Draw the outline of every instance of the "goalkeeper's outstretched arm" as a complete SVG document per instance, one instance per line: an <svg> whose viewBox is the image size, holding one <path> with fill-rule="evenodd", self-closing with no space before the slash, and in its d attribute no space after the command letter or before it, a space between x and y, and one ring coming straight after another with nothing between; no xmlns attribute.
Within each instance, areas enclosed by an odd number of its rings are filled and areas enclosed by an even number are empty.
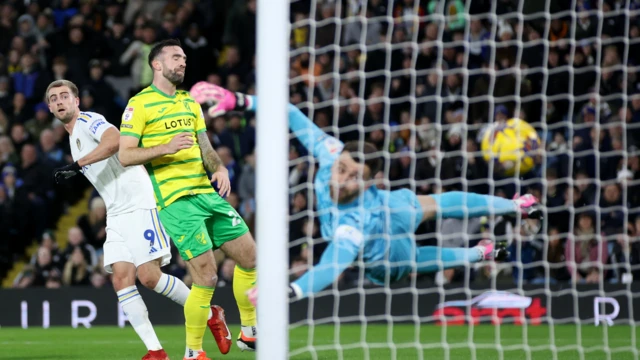
<svg viewBox="0 0 640 360"><path fill-rule="evenodd" d="M296 137L307 149L314 157L318 158L321 166L331 164L336 155L339 154L343 147L343 143L337 139L327 134L316 125L301 111L292 104L288 104L288 113L289 127ZM248 110L256 111L258 98L257 96L248 96Z"/></svg>
<svg viewBox="0 0 640 360"><path fill-rule="evenodd" d="M342 225L337 229L331 242L324 252L318 264L313 267L302 276L290 285L291 292L290 297L300 299L319 292L326 288L338 280L340 276L357 258L360 248L364 241L362 233L352 226Z"/></svg>
<svg viewBox="0 0 640 360"><path fill-rule="evenodd" d="M343 145L338 139L330 136L324 132L318 127L297 108L293 104L288 104L288 112L289 128L314 157L318 158L321 166L332 164L336 156L342 151ZM231 111L257 111L258 97L239 93L234 93L221 87L202 81L194 85L190 91L192 97L200 104L209 104L210 108L207 111L210 117L215 117L220 116Z"/></svg>

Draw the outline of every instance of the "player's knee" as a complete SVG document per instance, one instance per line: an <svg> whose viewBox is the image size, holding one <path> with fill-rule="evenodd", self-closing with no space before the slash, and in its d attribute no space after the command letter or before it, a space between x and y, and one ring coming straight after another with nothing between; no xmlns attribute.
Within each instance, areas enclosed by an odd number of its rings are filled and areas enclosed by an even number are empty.
<svg viewBox="0 0 640 360"><path fill-rule="evenodd" d="M112 276L112 283L115 290L115 291L119 291L130 286L136 285L135 284L135 277L129 274L125 273L114 273Z"/></svg>
<svg viewBox="0 0 640 360"><path fill-rule="evenodd" d="M247 257L238 262L237 263L238 266L244 269L255 269L256 267L256 261L255 256L253 257Z"/></svg>
<svg viewBox="0 0 640 360"><path fill-rule="evenodd" d="M142 284L147 288L153 290L157 286L159 279L159 277L153 276L148 274L144 276L139 276L139 279Z"/></svg>

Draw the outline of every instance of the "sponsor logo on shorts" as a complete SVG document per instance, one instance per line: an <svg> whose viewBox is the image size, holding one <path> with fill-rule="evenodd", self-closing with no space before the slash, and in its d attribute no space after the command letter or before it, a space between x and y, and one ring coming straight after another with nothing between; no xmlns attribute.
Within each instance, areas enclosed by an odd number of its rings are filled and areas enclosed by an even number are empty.
<svg viewBox="0 0 640 360"><path fill-rule="evenodd" d="M195 237L198 242L204 245L206 245L206 241L204 232L199 234L198 233Z"/></svg>
<svg viewBox="0 0 640 360"><path fill-rule="evenodd" d="M77 144L78 150L82 151L80 150L82 150L82 145L80 140L79 137L76 141L76 146Z"/></svg>
<svg viewBox="0 0 640 360"><path fill-rule="evenodd" d="M183 242L185 237L185 235L183 235L176 241L179 243Z"/></svg>

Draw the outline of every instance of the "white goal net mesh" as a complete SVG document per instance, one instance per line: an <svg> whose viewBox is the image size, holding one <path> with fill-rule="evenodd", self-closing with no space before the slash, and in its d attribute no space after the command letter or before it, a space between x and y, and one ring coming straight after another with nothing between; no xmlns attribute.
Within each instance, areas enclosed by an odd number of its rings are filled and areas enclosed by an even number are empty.
<svg viewBox="0 0 640 360"><path fill-rule="evenodd" d="M377 147L385 160L378 187L391 190L407 188L422 196L455 190L510 197L518 193L533 193L544 204L545 216L540 233L532 237L518 235L518 223L499 218L430 221L422 224L414 236L419 246L470 247L487 237L508 247L510 254L504 262L483 262L423 275L412 275L402 282L380 287L367 282L361 261L345 272L337 284L310 298L291 304L291 353L292 358L359 359L521 359L639 359L635 325L640 313L640 241L640 61L639 0L478 0L292 0L290 101L304 111L319 127L343 141L369 141ZM292 136L290 155L290 247L291 279L295 279L318 260L326 244L320 235L314 204L313 161ZM517 168L514 175L504 176L502 161L485 161L481 151L482 135L488 124L511 118L523 119L536 129L541 142L531 155L535 166Z"/></svg>

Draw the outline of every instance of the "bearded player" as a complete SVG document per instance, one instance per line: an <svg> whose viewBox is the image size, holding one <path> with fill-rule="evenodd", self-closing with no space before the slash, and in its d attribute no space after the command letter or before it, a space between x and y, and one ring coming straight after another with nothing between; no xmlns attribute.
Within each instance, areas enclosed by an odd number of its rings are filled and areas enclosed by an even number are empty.
<svg viewBox="0 0 640 360"><path fill-rule="evenodd" d="M524 218L541 219L542 213L534 196L526 195L510 200L493 196L462 192L450 192L437 195L419 196L406 189L394 191L378 190L372 180L381 167L375 146L369 143L349 142L345 144L323 132L295 106L289 104L289 127L298 139L319 162L319 169L315 176L314 184L322 236L330 242L318 264L290 285L290 298L300 299L321 291L336 281L342 272L361 256L365 266L365 275L377 285L384 285L401 280L414 271L418 273L428 273L479 261L505 257L507 251L503 248L496 249L492 240L482 240L477 246L470 248L444 248L432 246L417 247L412 236L422 222L436 217L461 219L491 215L511 216L520 214ZM191 89L191 94L199 103L213 105L207 110L212 117L219 116L230 111L256 111L258 97L232 92L205 82L200 82ZM255 288L249 292L251 300L255 303L257 292Z"/></svg>
<svg viewBox="0 0 640 360"><path fill-rule="evenodd" d="M229 192L229 173L213 148L208 137L202 109L186 91L177 90L177 86L182 83L187 67L186 55L177 40L170 39L158 43L149 51L148 64L153 72L153 83L130 99L122 119L119 156L120 162L126 166L144 164L152 183L160 218L168 234L184 260L193 279L192 289L185 305L186 340L185 359L208 360L201 345L207 322L207 311L217 283L217 267L212 251L218 248L236 262L233 278L233 290L240 314L241 329L237 342L239 349L253 351L256 345L257 334L256 311L247 296L247 291L253 287L256 280L255 263L255 243L244 220L222 196ZM213 181L219 185L219 194L212 186ZM212 174L209 180L207 170Z"/></svg>
<svg viewBox="0 0 640 360"><path fill-rule="evenodd" d="M119 131L100 114L92 112L79 112L78 88L72 82L65 80L56 80L49 85L46 92L46 100L52 114L63 122L68 133L74 163L55 170L54 176L57 183L61 183L70 178L81 173L91 182L107 205L107 237L104 247L104 266L106 271L112 274L112 282L122 308L132 326L149 351L142 360L164 360L168 358L157 337L148 316L147 308L135 285L136 275L142 284L183 306L190 292L189 288L179 279L161 272L160 267L168 264L171 258L169 239L158 217L151 183L143 166L124 168L117 157L120 136ZM213 305L209 311L209 321L221 351L227 353L231 343L215 329L226 329L222 307Z"/></svg>

